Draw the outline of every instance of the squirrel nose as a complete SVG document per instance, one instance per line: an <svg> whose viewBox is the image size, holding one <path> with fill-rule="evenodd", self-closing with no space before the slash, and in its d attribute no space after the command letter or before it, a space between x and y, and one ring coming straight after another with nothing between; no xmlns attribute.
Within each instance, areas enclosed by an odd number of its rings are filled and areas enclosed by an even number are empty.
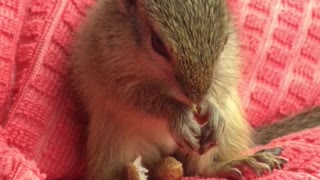
<svg viewBox="0 0 320 180"><path fill-rule="evenodd" d="M207 86L208 83L203 83L200 78L200 80L195 80L188 78L184 78L184 76L179 76L177 75L176 77L177 81L180 85L182 90L188 99L192 102L196 104L200 103L205 97L207 93L209 88Z"/></svg>
<svg viewBox="0 0 320 180"><path fill-rule="evenodd" d="M205 97L205 94L203 93L198 92L200 91L194 91L189 98L190 98L190 99L194 104L198 104L202 102Z"/></svg>

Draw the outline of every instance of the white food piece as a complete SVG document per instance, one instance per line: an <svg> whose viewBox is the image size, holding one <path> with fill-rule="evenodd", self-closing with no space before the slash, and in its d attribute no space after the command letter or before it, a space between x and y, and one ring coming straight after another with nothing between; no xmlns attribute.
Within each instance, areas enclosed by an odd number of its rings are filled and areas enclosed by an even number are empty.
<svg viewBox="0 0 320 180"><path fill-rule="evenodd" d="M141 161L142 161L142 157L141 156L137 156L139 157L133 162L133 166L137 169L139 176L139 180L147 180L148 177L147 172L148 174L148 169L146 169L146 168L142 166Z"/></svg>

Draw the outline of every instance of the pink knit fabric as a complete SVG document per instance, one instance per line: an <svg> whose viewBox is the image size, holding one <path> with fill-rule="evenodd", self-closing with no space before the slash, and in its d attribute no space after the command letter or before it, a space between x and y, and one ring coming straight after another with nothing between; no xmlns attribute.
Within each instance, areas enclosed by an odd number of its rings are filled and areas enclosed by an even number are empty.
<svg viewBox="0 0 320 180"><path fill-rule="evenodd" d="M77 113L79 109L72 96L72 91L66 82L66 65L70 51L70 47L73 33L77 30L89 7L93 4L95 0L0 0L0 130L0 179L36 180L49 179L72 179L83 175L83 149L85 122ZM229 0L229 4L238 22L243 52L243 59L245 63L244 74L241 90L242 100L247 112L248 120L255 126L274 122L285 116L315 105L320 105L320 0ZM281 146L285 149L284 154L290 161L283 170L275 170L273 174L268 174L258 179L320 179L320 128L315 128L277 139L267 147ZM251 173L247 173L246 177L257 178Z"/></svg>

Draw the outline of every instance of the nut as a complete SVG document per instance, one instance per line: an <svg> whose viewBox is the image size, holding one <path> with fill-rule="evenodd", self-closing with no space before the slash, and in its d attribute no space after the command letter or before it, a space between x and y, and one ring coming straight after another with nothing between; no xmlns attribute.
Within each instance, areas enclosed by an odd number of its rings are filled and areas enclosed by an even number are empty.
<svg viewBox="0 0 320 180"><path fill-rule="evenodd" d="M172 157L167 157L163 159L155 166L154 173L153 177L157 180L180 180L183 176L183 168L181 163L174 158Z"/></svg>

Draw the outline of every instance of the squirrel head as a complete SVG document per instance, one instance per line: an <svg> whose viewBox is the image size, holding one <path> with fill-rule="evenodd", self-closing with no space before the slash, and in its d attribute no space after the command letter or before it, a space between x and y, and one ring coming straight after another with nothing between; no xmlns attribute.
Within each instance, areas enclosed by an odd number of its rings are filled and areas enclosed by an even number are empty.
<svg viewBox="0 0 320 180"><path fill-rule="evenodd" d="M109 26L115 22L122 27L115 28L111 30L106 28L104 32L110 35L113 30L112 38L117 40L108 39L110 48L122 48L122 52L126 52L132 50L136 54L129 57L130 52L126 58L132 60L131 64L139 65L140 69L136 71L135 76L144 76L147 80L150 73L159 74L161 71L172 79L184 96L193 103L197 103L201 101L208 92L213 83L216 66L215 65L219 59L222 52L227 41L230 27L229 24L229 16L224 0L111 0L104 6L113 6L115 10L112 14L117 17L109 20ZM129 31L125 36L123 30ZM121 45L116 41L122 39ZM126 62L127 69L131 66ZM120 56L124 58L125 54ZM134 67L129 70L133 71Z"/></svg>
<svg viewBox="0 0 320 180"><path fill-rule="evenodd" d="M144 0L144 6L145 10L148 14L151 20L153 29L153 46L156 52L164 56L174 69L176 79L182 90L188 98L197 103L206 95L213 81L214 69L215 64L219 57L227 40L228 25L226 8L224 0L168 0L164 1L152 0Z"/></svg>

